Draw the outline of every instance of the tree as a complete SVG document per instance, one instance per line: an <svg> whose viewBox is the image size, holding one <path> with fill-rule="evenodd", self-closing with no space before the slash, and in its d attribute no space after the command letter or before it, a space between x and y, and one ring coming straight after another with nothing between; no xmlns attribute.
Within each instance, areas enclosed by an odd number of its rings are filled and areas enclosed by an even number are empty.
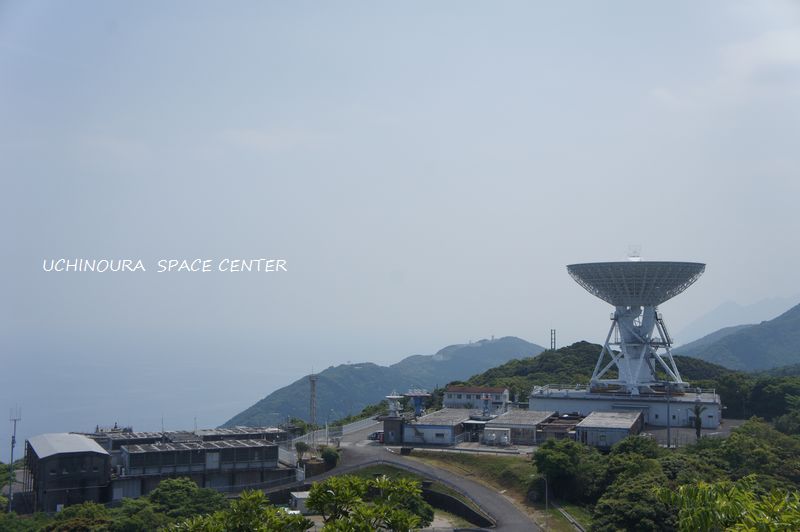
<svg viewBox="0 0 800 532"><path fill-rule="evenodd" d="M167 527L167 531L180 532L270 532L279 530L283 532L304 532L313 526L313 522L299 515L290 514L283 510L271 505L266 495L260 491L244 491L237 500L233 501L227 509L221 510L209 515L190 518L178 524Z"/></svg>
<svg viewBox="0 0 800 532"><path fill-rule="evenodd" d="M322 516L324 522L333 521L348 516L359 504L363 503L363 498L366 494L368 487L365 481L359 477L344 475L329 478L322 482L315 483L311 489L306 504L308 508Z"/></svg>
<svg viewBox="0 0 800 532"><path fill-rule="evenodd" d="M153 503L146 497L141 497L136 499L124 498L119 507L113 510L114 518L110 529L114 532L147 532L163 528L171 522L170 518L164 514L157 511Z"/></svg>
<svg viewBox="0 0 800 532"><path fill-rule="evenodd" d="M712 483L700 482L681 486L676 490L661 487L657 491L658 497L665 503L677 508L678 518L678 529L682 531L709 530L800 530L800 494L796 491L773 490L765 494L759 493L754 476L748 476L735 483L727 481Z"/></svg>
<svg viewBox="0 0 800 532"><path fill-rule="evenodd" d="M42 529L48 531L69 532L67 531L82 532L107 531L111 525L113 520L111 511L104 506L90 501L79 504L65 507L61 512L57 513L53 522Z"/></svg>
<svg viewBox="0 0 800 532"><path fill-rule="evenodd" d="M42 532L48 526L52 524L53 519L41 512L22 517L18 516L15 512L9 513L5 511L0 512L0 529L4 532Z"/></svg>
<svg viewBox="0 0 800 532"><path fill-rule="evenodd" d="M295 442L295 447L297 454L297 459L301 461L304 455L310 448L308 444L302 441Z"/></svg>
<svg viewBox="0 0 800 532"><path fill-rule="evenodd" d="M655 492L656 488L665 484L667 480L663 473L657 460L651 459L630 461L628 469L619 475L600 498L594 508L592 520L592 531L609 532L621 530L654 531L667 531L674 530L675 524L669 505L659 500Z"/></svg>
<svg viewBox="0 0 800 532"><path fill-rule="evenodd" d="M662 455L663 451L655 440L649 436L639 435L629 436L621 440L612 446L611 451L611 455L636 454L646 458L656 458Z"/></svg>
<svg viewBox="0 0 800 532"><path fill-rule="evenodd" d="M784 434L791 435L800 434L800 411L792 411L776 418L775 418L773 423L775 428Z"/></svg>
<svg viewBox="0 0 800 532"><path fill-rule="evenodd" d="M732 431L729 437L721 441L718 447L719 456L727 463L728 474L733 478L739 478L753 474L759 475L759 484L768 489L779 487L796 489L796 484L800 482L800 463L797 459L800 454L800 440L777 431L766 422L753 418Z"/></svg>
<svg viewBox="0 0 800 532"><path fill-rule="evenodd" d="M702 421L702 414L706 411L707 407L702 405L699 403L695 403L693 407L693 422L695 430L696 436L696 440L699 441L701 437Z"/></svg>
<svg viewBox="0 0 800 532"><path fill-rule="evenodd" d="M338 452L334 448L325 446L322 450L321 457L325 463L327 469L331 469L336 466L339 460L340 456Z"/></svg>
<svg viewBox="0 0 800 532"><path fill-rule="evenodd" d="M163 479L152 492L147 495L148 500L153 504L155 511L165 514L168 518L181 519L198 515L209 514L227 507L227 501L223 495L211 489L199 488L195 482L187 478Z"/></svg>
<svg viewBox="0 0 800 532"><path fill-rule="evenodd" d="M567 439L561 440L547 440L532 457L538 472L546 477L550 489L557 497L576 502L595 502L604 489L608 464L608 460L595 449Z"/></svg>
<svg viewBox="0 0 800 532"><path fill-rule="evenodd" d="M430 525L433 518L433 509L423 500L421 487L418 482L408 479L390 479L384 476L369 480L347 475L327 479L312 486L307 503L307 507L323 516L326 531L371 531L385 528L395 531L405 532L413 528Z"/></svg>

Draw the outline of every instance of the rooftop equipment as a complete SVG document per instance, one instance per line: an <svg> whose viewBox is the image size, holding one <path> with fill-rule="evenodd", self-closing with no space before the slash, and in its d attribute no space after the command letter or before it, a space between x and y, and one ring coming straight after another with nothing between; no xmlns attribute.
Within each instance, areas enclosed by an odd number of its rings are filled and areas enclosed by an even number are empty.
<svg viewBox="0 0 800 532"><path fill-rule="evenodd" d="M398 395L396 391L393 391L392 394L386 396L388 404L388 416L395 418L401 416L401 408L400 401L403 397L402 395Z"/></svg>
<svg viewBox="0 0 800 532"><path fill-rule="evenodd" d="M592 294L614 306L615 310L611 317L612 323L594 370L590 385L594 392L620 392L636 395L643 393L663 393L665 385L668 393L683 392L687 385L681 378L671 353L672 340L657 306L681 293L698 279L705 269L705 264L689 262L665 262L641 261L637 258L630 261L575 264L566 266L574 280ZM617 370L617 378L602 378L615 366ZM659 369L663 370L667 377L665 381L656 377Z"/></svg>
<svg viewBox="0 0 800 532"><path fill-rule="evenodd" d="M421 389L409 389L409 391L404 395L412 399L414 407L415 417L421 416L423 412L423 405L424 399L430 397L431 395L427 390Z"/></svg>

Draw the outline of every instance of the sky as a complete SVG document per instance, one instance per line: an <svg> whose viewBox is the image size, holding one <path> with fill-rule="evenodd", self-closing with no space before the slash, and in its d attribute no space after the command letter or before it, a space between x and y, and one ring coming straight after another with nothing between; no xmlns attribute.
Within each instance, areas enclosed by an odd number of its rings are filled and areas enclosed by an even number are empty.
<svg viewBox="0 0 800 532"><path fill-rule="evenodd" d="M0 2L0 407L22 407L21 434L92 429L97 424L130 423L138 430L218 425L277 388L312 371L347 362L393 363L410 354L430 354L449 344L511 334L547 346L551 327L557 330L559 345L604 339L611 307L582 290L565 272L567 263L624 260L631 245L640 245L643 259L706 262L705 275L685 293L660 307L673 332L729 300L743 305L798 294L796 274L800 269L796 207L800 189L800 8L795 2L403 2ZM285 258L287 273L156 273L157 259ZM131 273L43 272L42 261L49 258L142 259L148 271ZM0 460L7 461L9 425L0 419Z"/></svg>

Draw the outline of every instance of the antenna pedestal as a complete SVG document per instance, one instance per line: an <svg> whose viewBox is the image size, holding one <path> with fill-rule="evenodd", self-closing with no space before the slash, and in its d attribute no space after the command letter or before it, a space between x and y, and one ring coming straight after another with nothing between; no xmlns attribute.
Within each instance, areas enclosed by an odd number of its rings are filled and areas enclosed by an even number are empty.
<svg viewBox="0 0 800 532"><path fill-rule="evenodd" d="M592 391L612 391L616 390L634 395L656 393L665 386L665 380L659 377L658 372L663 371L672 390L682 391L689 385L682 380L671 352L671 341L662 317L655 306L617 306L611 317L612 323L594 370L591 380ZM617 378L604 378L614 367L617 371Z"/></svg>

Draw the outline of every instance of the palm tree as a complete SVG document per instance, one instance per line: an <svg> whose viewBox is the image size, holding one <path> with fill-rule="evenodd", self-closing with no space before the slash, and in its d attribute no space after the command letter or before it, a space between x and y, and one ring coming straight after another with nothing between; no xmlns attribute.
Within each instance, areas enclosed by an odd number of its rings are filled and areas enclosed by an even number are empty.
<svg viewBox="0 0 800 532"><path fill-rule="evenodd" d="M695 403L693 409L694 418L693 421L696 434L697 441L699 441L701 437L702 419L702 413L708 408L699 403Z"/></svg>

